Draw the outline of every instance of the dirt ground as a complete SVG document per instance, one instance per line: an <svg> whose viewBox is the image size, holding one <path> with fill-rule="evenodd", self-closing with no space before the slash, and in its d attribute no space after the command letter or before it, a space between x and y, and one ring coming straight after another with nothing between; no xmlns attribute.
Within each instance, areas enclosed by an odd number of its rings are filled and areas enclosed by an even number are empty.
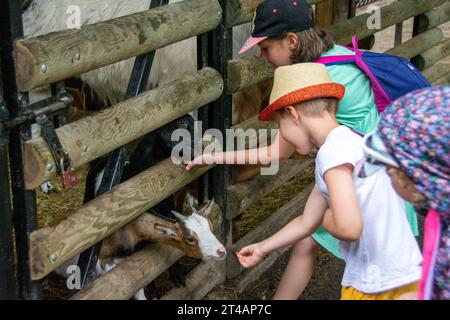
<svg viewBox="0 0 450 320"><path fill-rule="evenodd" d="M52 181L56 187L56 191L47 195L38 190L38 220L40 228L54 224L72 212L82 204L82 196L84 192L84 184L87 166L79 171L80 182L77 187L68 191L62 191L58 179ZM340 295L340 281L344 267L343 262L321 249L317 260L317 264L311 281L300 299L305 300L319 299L328 300L338 299ZM272 267L242 293L236 292L231 283L227 282L215 288L206 298L211 299L219 299L233 300L237 299L252 300L260 300L271 299L287 264L291 251L290 250L276 261ZM310 171L301 174L290 181L256 204L244 213L240 232L241 236L251 229L288 201L298 192L313 180L313 175ZM63 299L67 293L65 286L65 281L59 279L53 274L43 280L44 288L44 295L46 299ZM382 52L394 47L394 26L376 34L376 43L372 50ZM156 280L158 291L161 295L173 286L168 278L167 272ZM403 32L403 41L410 39L412 32L412 18L404 23ZM182 262L188 270L193 268L198 262L185 257ZM441 27L446 38L450 37L450 22ZM380 0L376 5L384 6L397 0ZM366 13L366 6L358 9L357 14ZM75 118L82 117L84 113L76 113Z"/></svg>

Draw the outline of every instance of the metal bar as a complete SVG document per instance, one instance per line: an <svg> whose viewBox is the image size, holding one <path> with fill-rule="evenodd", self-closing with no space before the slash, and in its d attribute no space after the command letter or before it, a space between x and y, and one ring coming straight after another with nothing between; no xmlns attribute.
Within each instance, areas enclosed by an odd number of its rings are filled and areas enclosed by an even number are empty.
<svg viewBox="0 0 450 320"><path fill-rule="evenodd" d="M412 37L414 37L420 34L420 27L422 19L427 19L422 15L417 15L419 16L415 16L413 20L413 26ZM411 63L413 63L417 68L419 63L418 57L412 57L414 58L410 59Z"/></svg>
<svg viewBox="0 0 450 320"><path fill-rule="evenodd" d="M0 300L9 300L17 298L15 275L15 263L13 241L13 213L10 199L11 195L10 180L10 176L8 167L9 163L8 154L9 132L5 132L4 134L0 134ZM0 77L0 120L5 120L9 118L9 114L3 101L3 97L2 82Z"/></svg>
<svg viewBox="0 0 450 320"><path fill-rule="evenodd" d="M36 204L36 198L35 191L26 191L24 187L22 139L22 135L28 136L30 130L29 125L22 125L11 130L9 150L10 154L11 178L13 197L15 236L17 264L16 273L18 288L18 298L23 299L40 299L42 296L41 282L31 280L28 254L29 248L29 233L36 229L37 225ZM16 75L13 54L14 42L23 37L22 14L20 1L14 0L6 0L2 2L2 10L0 10L0 27L2 43L2 50L1 55L4 98L12 118L20 116L23 111L19 101L19 93L16 84ZM28 100L26 98L21 101Z"/></svg>
<svg viewBox="0 0 450 320"><path fill-rule="evenodd" d="M350 0L349 11L349 18L352 18L356 16L356 0Z"/></svg>
<svg viewBox="0 0 450 320"><path fill-rule="evenodd" d="M100 186L96 194L98 196L110 190L116 185L120 183L124 169L127 152L127 147L125 146L112 152L108 157L103 176ZM155 51L150 52L136 57L129 83L125 97L127 99L134 97L143 92L146 88L151 68L155 55ZM81 272L81 288L91 281L95 279L96 275L96 265L103 241L101 241L80 254L78 265ZM165 5L170 1L166 0L153 0L150 4L150 9ZM72 295L76 294L81 289L74 289L69 293Z"/></svg>
<svg viewBox="0 0 450 320"><path fill-rule="evenodd" d="M219 0L223 12L222 21L218 27L209 33L209 65L219 71L223 78L225 83L227 83L228 74L227 66L228 60L232 59L232 29L225 26L227 0ZM209 112L209 119L211 127L215 128L221 131L224 137L223 146L226 147L226 129L231 128L232 114L232 99L231 95L224 94L221 98L211 104L213 112ZM214 198L221 208L224 215L226 214L226 199L227 189L231 180L231 170L229 166L216 166L210 175L209 185L214 187L210 192L210 197ZM221 233L223 243L227 243L231 225L230 221L223 219L224 222L221 227Z"/></svg>
<svg viewBox="0 0 450 320"><path fill-rule="evenodd" d="M202 34L197 37L197 69L199 70L203 68L208 66L208 34ZM198 202L202 203L209 199L209 179L210 173L206 172L199 180L198 198ZM202 125L202 132L200 133L202 137L204 133L209 127L209 111L209 105L199 108L198 115L198 119Z"/></svg>
<svg viewBox="0 0 450 320"><path fill-rule="evenodd" d="M54 115L63 111L72 105L73 101L72 96L64 96L62 97L52 97L43 101L38 103L39 107L33 105L27 106L27 110L26 110L19 116L13 119L3 120L2 121L0 117L0 134L4 133L3 132L23 124L28 121L33 121L39 116L44 114L50 117L54 116ZM45 106L43 106L43 102L49 103Z"/></svg>
<svg viewBox="0 0 450 320"><path fill-rule="evenodd" d="M399 22L401 23L396 24L395 29L394 48L402 43L403 29L403 22ZM399 1L401 0L397 0Z"/></svg>

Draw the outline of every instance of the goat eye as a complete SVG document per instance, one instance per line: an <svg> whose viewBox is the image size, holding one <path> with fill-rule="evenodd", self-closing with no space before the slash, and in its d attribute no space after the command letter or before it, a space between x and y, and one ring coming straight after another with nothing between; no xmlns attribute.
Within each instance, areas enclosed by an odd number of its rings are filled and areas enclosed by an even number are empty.
<svg viewBox="0 0 450 320"><path fill-rule="evenodd" d="M197 243L197 239L194 237L192 236L188 236L187 235L186 240L189 244L194 245Z"/></svg>

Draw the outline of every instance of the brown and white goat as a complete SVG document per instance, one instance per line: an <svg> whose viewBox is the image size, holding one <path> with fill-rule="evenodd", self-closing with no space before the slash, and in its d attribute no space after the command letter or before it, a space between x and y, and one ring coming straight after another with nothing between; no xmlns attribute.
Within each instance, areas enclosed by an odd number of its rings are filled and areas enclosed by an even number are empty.
<svg viewBox="0 0 450 320"><path fill-rule="evenodd" d="M208 260L223 260L226 256L226 249L218 240L213 232L213 226L211 222L208 218L212 211L215 202L212 199L208 204L204 206L199 210L192 206L191 207L193 211L191 215L185 216L176 212L172 212L179 221L172 222L149 213L145 213L140 216L124 227L114 233L103 241L97 266L97 275L100 276L109 271L125 259L134 249L138 244L144 241L149 242L154 242L166 244L179 249L184 252L187 256L199 259ZM137 300L147 300L142 288L133 296ZM192 200L192 196L189 201L191 206Z"/></svg>
<svg viewBox="0 0 450 320"><path fill-rule="evenodd" d="M176 212L172 212L176 217L178 221L172 222L168 220L147 212L143 214L131 222L108 237L103 242L99 258L101 264L111 258L122 257L132 252L137 245L143 241L161 243L166 244L179 249L188 256L199 259L210 260L221 260L225 258L226 254L226 250L213 233L212 224L208 217L211 212L214 205L214 200L212 200L197 212L196 208L189 217Z"/></svg>

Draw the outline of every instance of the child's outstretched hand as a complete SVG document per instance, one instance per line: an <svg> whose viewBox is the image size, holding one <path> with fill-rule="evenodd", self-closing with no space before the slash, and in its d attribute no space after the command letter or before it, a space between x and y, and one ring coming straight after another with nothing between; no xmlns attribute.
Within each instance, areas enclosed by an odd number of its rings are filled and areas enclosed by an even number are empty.
<svg viewBox="0 0 450 320"><path fill-rule="evenodd" d="M243 267L248 268L252 267L256 265L261 262L264 258L265 254L261 251L261 247L260 243L257 243L250 245L243 248L238 252L236 254L239 261Z"/></svg>
<svg viewBox="0 0 450 320"><path fill-rule="evenodd" d="M211 160L208 156L209 155L202 155L195 157L193 160L186 163L186 170L190 170L196 166L198 166L202 167L208 165L210 165L212 161Z"/></svg>

